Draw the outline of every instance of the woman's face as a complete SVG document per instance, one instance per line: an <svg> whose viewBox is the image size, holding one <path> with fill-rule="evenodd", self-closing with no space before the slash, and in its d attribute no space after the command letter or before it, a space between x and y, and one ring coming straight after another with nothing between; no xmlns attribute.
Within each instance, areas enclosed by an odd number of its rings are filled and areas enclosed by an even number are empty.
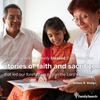
<svg viewBox="0 0 100 100"><path fill-rule="evenodd" d="M47 35L51 43L57 46L60 46L64 41L64 32L61 30L56 30L52 28L48 28L47 31Z"/></svg>
<svg viewBox="0 0 100 100"><path fill-rule="evenodd" d="M73 15L74 19L73 19L78 26L79 26L81 30L87 33L91 33L90 34L95 32L97 27L99 23L99 18L98 20L99 13L98 12L94 13L93 12L87 11L77 9L75 10L74 11Z"/></svg>

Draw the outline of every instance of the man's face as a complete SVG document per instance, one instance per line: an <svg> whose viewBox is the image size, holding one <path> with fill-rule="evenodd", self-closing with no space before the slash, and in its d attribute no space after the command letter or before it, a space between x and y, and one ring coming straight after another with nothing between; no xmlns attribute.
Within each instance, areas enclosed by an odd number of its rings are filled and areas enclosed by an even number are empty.
<svg viewBox="0 0 100 100"><path fill-rule="evenodd" d="M15 8L9 8L8 11L7 15L3 18L3 20L6 26L7 31L10 33L14 33L19 32L21 26L22 16L20 10Z"/></svg>

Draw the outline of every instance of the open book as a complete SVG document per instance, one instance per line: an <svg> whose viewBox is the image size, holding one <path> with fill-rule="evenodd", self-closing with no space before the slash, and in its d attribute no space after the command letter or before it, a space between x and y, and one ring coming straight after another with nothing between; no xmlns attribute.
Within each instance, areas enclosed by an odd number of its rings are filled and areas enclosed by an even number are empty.
<svg viewBox="0 0 100 100"><path fill-rule="evenodd" d="M48 88L55 89L59 86L62 85L64 85L63 81L61 80L52 80L45 82L40 82L36 81L33 79L30 79L26 80L15 80L7 81L10 83L21 89L23 91L34 89L46 88L50 89Z"/></svg>

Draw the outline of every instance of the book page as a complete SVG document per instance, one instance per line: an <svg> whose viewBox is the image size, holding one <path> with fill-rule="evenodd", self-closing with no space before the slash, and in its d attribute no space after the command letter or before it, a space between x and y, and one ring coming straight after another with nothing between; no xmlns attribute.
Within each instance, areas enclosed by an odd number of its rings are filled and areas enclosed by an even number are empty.
<svg viewBox="0 0 100 100"><path fill-rule="evenodd" d="M10 83L21 89L23 91L34 89L45 88L50 88L55 89L59 86L64 84L62 80L52 80L45 82L40 82L34 80L34 79L31 79L27 80L19 80L7 81Z"/></svg>

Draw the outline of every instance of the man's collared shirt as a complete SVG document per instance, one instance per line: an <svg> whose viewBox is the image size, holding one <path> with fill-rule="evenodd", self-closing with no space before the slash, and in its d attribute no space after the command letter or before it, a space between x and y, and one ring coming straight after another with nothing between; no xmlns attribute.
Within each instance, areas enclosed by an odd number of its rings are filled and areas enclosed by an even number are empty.
<svg viewBox="0 0 100 100"><path fill-rule="evenodd" d="M29 65L32 64L32 52L33 48L40 52L42 51L42 47L43 47L42 43L41 43L39 38L37 37L35 33L31 31L26 29L22 29L17 35L15 38L12 37L7 34L6 31L2 32L0 35L0 69L7 69L11 67L15 67L15 69L19 66L23 68L25 68Z"/></svg>

